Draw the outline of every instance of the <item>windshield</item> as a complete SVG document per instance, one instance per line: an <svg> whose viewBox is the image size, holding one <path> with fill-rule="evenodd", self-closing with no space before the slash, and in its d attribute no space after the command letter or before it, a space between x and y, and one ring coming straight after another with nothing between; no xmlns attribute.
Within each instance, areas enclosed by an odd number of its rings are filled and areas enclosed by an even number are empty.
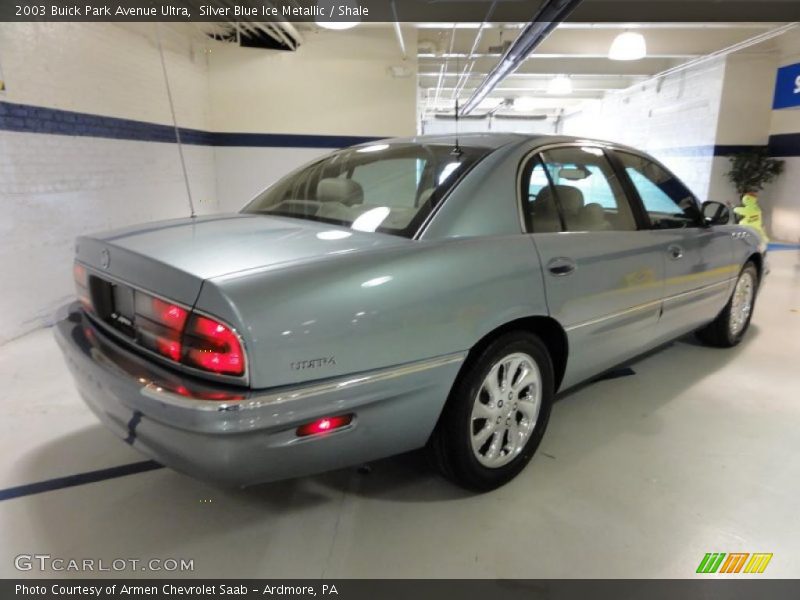
<svg viewBox="0 0 800 600"><path fill-rule="evenodd" d="M331 223L369 232L375 231L411 237L440 200L466 170L489 151L481 148L461 148L455 152L453 146L402 143L398 144L381 143L338 151L291 174L264 191L243 209L243 213L270 214Z"/></svg>

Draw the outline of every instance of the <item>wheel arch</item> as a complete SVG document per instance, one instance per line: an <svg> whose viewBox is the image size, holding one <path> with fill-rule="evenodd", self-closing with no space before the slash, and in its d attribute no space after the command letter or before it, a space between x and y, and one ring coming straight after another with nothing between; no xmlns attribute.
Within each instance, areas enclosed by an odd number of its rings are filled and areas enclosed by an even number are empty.
<svg viewBox="0 0 800 600"><path fill-rule="evenodd" d="M763 280L764 256L759 252L753 252L747 259L744 264L747 264L747 262L753 262L756 268L759 282Z"/></svg>
<svg viewBox="0 0 800 600"><path fill-rule="evenodd" d="M568 356L568 340L565 330L556 320L548 316L532 316L516 319L506 323L485 334L470 350L465 365L472 358L477 355L495 339L504 334L515 331L524 331L534 334L540 338L547 348L553 364L555 391L559 389L565 374Z"/></svg>

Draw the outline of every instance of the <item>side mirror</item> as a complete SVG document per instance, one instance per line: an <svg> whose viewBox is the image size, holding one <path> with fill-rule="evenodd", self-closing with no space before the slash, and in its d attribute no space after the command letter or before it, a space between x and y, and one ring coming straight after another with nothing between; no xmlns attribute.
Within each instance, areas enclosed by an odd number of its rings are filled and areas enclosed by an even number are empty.
<svg viewBox="0 0 800 600"><path fill-rule="evenodd" d="M707 201L702 206L703 217L706 224L710 226L715 225L724 225L730 223L731 212L728 206L722 203L713 201Z"/></svg>

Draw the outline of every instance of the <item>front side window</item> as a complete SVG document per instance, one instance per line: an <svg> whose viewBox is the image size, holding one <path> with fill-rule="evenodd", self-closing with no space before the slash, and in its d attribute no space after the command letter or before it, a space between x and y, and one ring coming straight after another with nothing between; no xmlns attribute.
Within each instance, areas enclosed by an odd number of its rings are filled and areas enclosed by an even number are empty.
<svg viewBox="0 0 800 600"><path fill-rule="evenodd" d="M529 220L529 231L536 233L551 231L583 232L588 231L636 231L636 224L629 202L615 173L602 149L591 147L566 147L544 151L529 170L528 201L526 207ZM543 179L547 180L547 185L537 186Z"/></svg>
<svg viewBox="0 0 800 600"><path fill-rule="evenodd" d="M627 174L638 193L654 229L670 229L701 226L702 217L695 198L685 185L674 176L656 163L643 157L625 152L616 152Z"/></svg>
<svg viewBox="0 0 800 600"><path fill-rule="evenodd" d="M455 152L452 146L412 144L375 144L338 151L287 176L258 196L243 209L244 213L277 215L336 224L363 231L374 231L412 237L421 223L465 171L490 151L482 148L462 148Z"/></svg>

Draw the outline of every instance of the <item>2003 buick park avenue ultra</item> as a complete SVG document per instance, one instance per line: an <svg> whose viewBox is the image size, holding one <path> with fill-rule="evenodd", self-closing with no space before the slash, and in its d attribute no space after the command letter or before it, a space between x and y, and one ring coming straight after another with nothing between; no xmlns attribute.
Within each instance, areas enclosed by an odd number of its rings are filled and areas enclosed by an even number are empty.
<svg viewBox="0 0 800 600"><path fill-rule="evenodd" d="M754 230L729 223L728 207L711 201L701 206L689 190L662 165L639 151L613 144L564 137L491 134L387 140L334 152L276 182L237 214L166 221L78 239L74 271L79 301L64 309L56 328L57 337L84 400L106 425L146 454L182 472L225 484L246 485L340 468L426 446L444 475L470 490L488 490L508 482L524 468L543 438L555 394L694 329L705 342L721 347L737 345L747 329L765 267L765 245Z"/></svg>

